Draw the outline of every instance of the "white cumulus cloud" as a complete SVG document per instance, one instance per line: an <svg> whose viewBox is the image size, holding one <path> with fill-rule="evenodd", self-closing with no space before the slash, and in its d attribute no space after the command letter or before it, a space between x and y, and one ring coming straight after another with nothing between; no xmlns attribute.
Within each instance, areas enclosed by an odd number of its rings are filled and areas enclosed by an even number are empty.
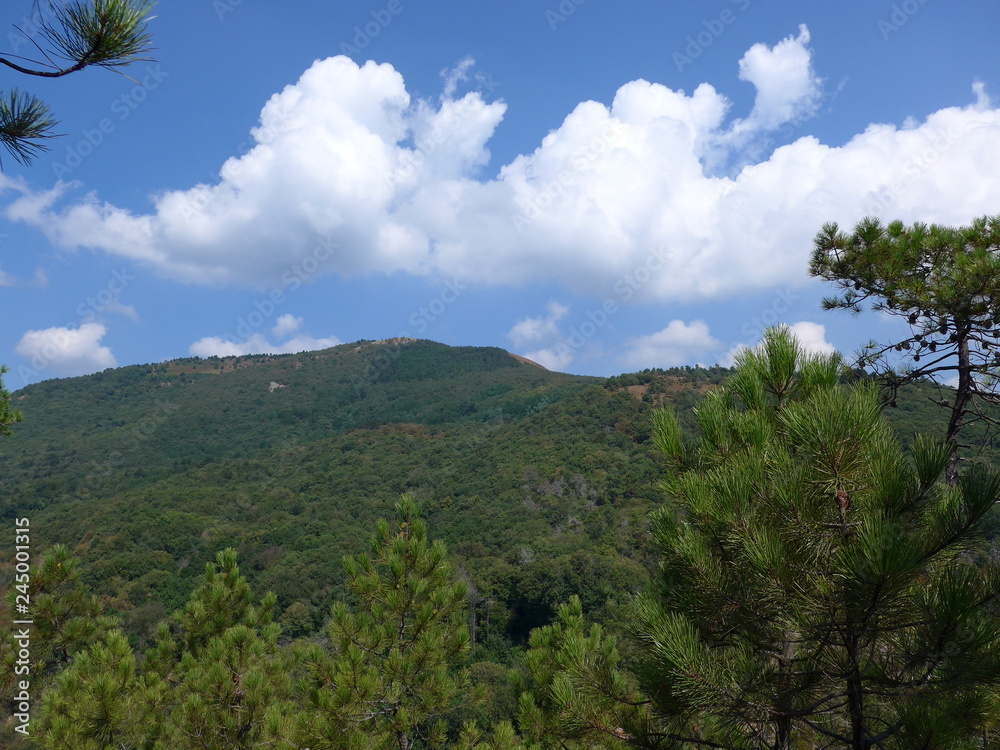
<svg viewBox="0 0 1000 750"><path fill-rule="evenodd" d="M832 344L826 341L826 329L824 325L806 321L802 321L787 326L807 353L832 354L837 350Z"/></svg>
<svg viewBox="0 0 1000 750"><path fill-rule="evenodd" d="M507 109L478 90L458 96L473 64L466 60L446 74L441 100L414 100L394 67L336 57L319 61L263 106L252 150L223 164L220 181L158 194L151 213L136 213L91 198L75 199L68 185L37 193L12 180L2 184L20 195L7 207L7 216L35 225L60 247L90 247L146 264L184 283L272 284L324 242L337 244L320 270L344 274L397 272L497 285L557 282L578 293L604 295L656 250L663 264L634 297L679 302L724 298L741 292L805 283L812 237L827 220L850 224L868 215L957 225L996 210L996 175L1000 169L1000 113L978 83L969 105L945 108L899 125L873 123L842 145L823 144L802 125L822 101L821 80L814 68L807 27L773 45L756 44L746 52L734 73L757 89L752 111L734 114L730 101L708 82L687 93L642 79L623 84L609 104L582 101L536 146L487 175L488 143ZM795 124L802 136L761 159L747 156L769 131ZM717 166L740 165L731 175Z"/></svg>
<svg viewBox="0 0 1000 750"><path fill-rule="evenodd" d="M707 324L703 321L698 320L688 323L678 320L673 320L663 329L653 334L630 339L627 343L627 351L624 357L624 362L628 367L636 370L650 368L666 368L688 364L707 363L709 359L714 363L715 359L714 355L724 349L724 344L713 337Z"/></svg>
<svg viewBox="0 0 1000 750"><path fill-rule="evenodd" d="M100 344L108 329L100 323L85 323L78 328L56 327L40 330L30 330L24 333L15 349L16 353L25 358L29 366L37 373L50 373L54 376L74 376L88 374L117 366L117 362L110 348Z"/></svg>
<svg viewBox="0 0 1000 750"><path fill-rule="evenodd" d="M277 320L271 331L273 341L260 332L254 332L244 338L236 340L220 337L203 337L189 346L189 354L205 358L213 356L223 357L253 354L285 354L319 350L333 347L343 343L336 337L316 338L307 333L299 333L293 337L288 338L300 330L304 319L290 314L283 314Z"/></svg>
<svg viewBox="0 0 1000 750"><path fill-rule="evenodd" d="M753 45L739 62L739 78L754 85L757 92L753 110L747 120L742 122L743 127L752 126L758 129L772 129L791 121L810 116L814 113L822 95L822 80L816 75L811 63L811 54L807 46L810 40L810 34L807 28L802 24L796 37L789 36L772 48L760 43Z"/></svg>
<svg viewBox="0 0 1000 750"><path fill-rule="evenodd" d="M570 307L551 300L547 306L548 314L544 316L524 318L516 323L507 334L514 344L519 347L530 343L552 338L559 335L558 322L564 319L569 311Z"/></svg>
<svg viewBox="0 0 1000 750"><path fill-rule="evenodd" d="M549 370L559 372L565 372L574 359L573 350L569 347L564 345L562 346L555 346L525 353L524 357L539 364Z"/></svg>
<svg viewBox="0 0 1000 750"><path fill-rule="evenodd" d="M303 322L303 318L288 314L282 314L277 320L275 325L272 329L272 335L279 339L284 338L299 330Z"/></svg>

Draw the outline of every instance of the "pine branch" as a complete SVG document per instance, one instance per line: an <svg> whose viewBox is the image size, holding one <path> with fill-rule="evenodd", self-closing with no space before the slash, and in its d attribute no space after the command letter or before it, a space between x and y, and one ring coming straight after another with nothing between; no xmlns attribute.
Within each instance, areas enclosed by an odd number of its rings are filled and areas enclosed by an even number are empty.
<svg viewBox="0 0 1000 750"><path fill-rule="evenodd" d="M46 105L40 99L12 88L5 96L0 93L0 142L14 157L21 164L29 164L36 155L49 149L45 141L56 136L52 131L55 124Z"/></svg>

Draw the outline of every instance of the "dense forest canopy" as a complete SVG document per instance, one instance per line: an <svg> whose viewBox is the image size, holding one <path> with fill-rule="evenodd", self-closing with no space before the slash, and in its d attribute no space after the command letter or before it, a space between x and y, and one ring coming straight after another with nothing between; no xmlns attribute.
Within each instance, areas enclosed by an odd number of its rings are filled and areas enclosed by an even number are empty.
<svg viewBox="0 0 1000 750"><path fill-rule="evenodd" d="M172 624L219 601L191 604L220 581L222 602L236 595L247 603L214 631L218 659L238 648L245 670L277 691L260 693L249 736L294 742L295 732L355 720L357 706L343 696L307 707L299 690L317 675L362 668L337 662L339 651L306 657L310 644L334 642L356 627L365 568L343 567L344 555L366 557L364 542L382 519L392 519L401 493L412 498L431 534L447 543L448 580L461 582L462 647L427 693L440 701L409 729L355 723L362 738L401 732L422 747L433 741L549 747L566 721L563 691L573 672L572 649L587 647L604 654L605 673L587 673L596 686L615 679L623 695L639 695L642 683L630 681L628 635L633 598L654 587L663 563L662 541L648 514L676 506L660 485L671 464L657 435L660 408L670 406L694 451L705 397L732 382L725 368L654 370L602 379L557 374L515 359L500 349L452 348L426 341L362 342L300 355L181 360L41 383L11 394L26 418L0 455L6 520L30 514L34 544L44 553L48 572L35 575L35 599L65 615L38 653L50 698L45 736L70 738L75 706L90 705L74 686L97 685L101 670L131 667L134 680L107 710L130 728L168 704L140 687L172 673L168 658L195 659L182 681L217 691L207 654L185 653ZM885 412L907 445L922 431L942 435L947 417L928 400L934 386L917 384ZM179 742L181 727L222 721L193 706L164 723L166 734L142 742ZM587 711L609 713L635 744L637 716L597 701ZM304 724L285 725L263 704L292 705ZM368 689L396 694L386 676L365 671ZM613 732L600 742L577 726L580 747L620 742ZM176 693L167 703L184 707L190 699ZM334 605L353 608L330 619ZM992 457L988 440L978 458Z"/></svg>

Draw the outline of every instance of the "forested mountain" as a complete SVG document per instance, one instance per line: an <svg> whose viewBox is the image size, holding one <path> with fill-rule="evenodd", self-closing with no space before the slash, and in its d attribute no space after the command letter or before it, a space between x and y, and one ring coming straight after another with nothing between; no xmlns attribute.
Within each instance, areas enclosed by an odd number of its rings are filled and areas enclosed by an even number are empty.
<svg viewBox="0 0 1000 750"><path fill-rule="evenodd" d="M654 401L669 398L687 412L704 386L723 377L722 369L610 380L558 374L491 348L453 348L426 341L360 342L305 354L180 361L122 368L79 378L48 381L19 390L13 398L26 417L0 455L4 518L31 517L36 551L64 542L81 558L86 582L125 616L137 638L162 613L181 604L206 563L225 547L234 547L254 587L277 592L281 611L298 602L298 630L319 625L342 582L341 556L361 552L376 519L388 516L401 492L411 492L425 504L424 517L452 548L491 611L489 632L517 641L550 618L555 605L578 591L598 610L645 578L642 556L645 516L657 498L658 459L649 441L649 412Z"/></svg>
<svg viewBox="0 0 1000 750"><path fill-rule="evenodd" d="M480 665L515 664L532 630L554 622L559 606L577 595L586 618L616 632L632 595L649 588L658 563L649 524L650 512L664 503L665 458L653 443L653 407L671 403L688 433L695 428L694 409L710 387L723 384L730 372L722 367L648 371L606 379L557 374L496 348L450 347L427 341L393 340L356 343L295 355L180 360L34 384L12 395L25 420L0 446L0 514L8 527L15 518L29 517L36 556L62 543L80 560L81 582L120 621L131 648L143 651L155 643L157 626L186 603L204 578L205 566L230 547L256 599L275 593L273 612L283 640L318 637L334 603L353 600L343 556L363 554L379 519L392 517L401 493L414 498L435 538L443 540L463 588L472 657ZM944 415L929 402L929 385L902 392L887 413L905 444L918 432L942 433ZM11 548L4 547L1 584L7 589L13 578ZM989 461L994 446L982 431L972 452Z"/></svg>
<svg viewBox="0 0 1000 750"><path fill-rule="evenodd" d="M376 519L388 516L400 493L410 492L425 503L424 517L458 557L515 641L552 616L554 605L579 592L588 606L600 608L645 576L642 563L645 516L659 501L660 459L650 443L650 411L655 403L671 402L687 419L705 387L721 382L726 370L677 369L602 379L554 373L495 348L451 347L428 341L393 340L347 344L319 352L201 360L196 358L110 370L85 377L47 381L18 390L13 399L26 418L0 452L3 519L31 516L37 553L56 543L68 544L82 558L86 581L119 609L145 622L183 602L205 563L226 547L235 547L254 586L277 592L281 609L301 601L317 626L341 584L341 556L360 552ZM922 394L912 393L889 411L903 438L939 429L941 416Z"/></svg>

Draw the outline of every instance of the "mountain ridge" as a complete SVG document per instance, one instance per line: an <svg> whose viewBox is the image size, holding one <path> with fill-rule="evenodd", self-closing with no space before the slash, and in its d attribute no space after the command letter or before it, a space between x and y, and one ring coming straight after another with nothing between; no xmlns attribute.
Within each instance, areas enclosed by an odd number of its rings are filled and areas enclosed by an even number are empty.
<svg viewBox="0 0 1000 750"><path fill-rule="evenodd" d="M647 532L649 512L664 501L658 486L665 466L651 439L650 413L658 404L671 403L687 425L705 389L724 380L726 368L676 368L600 378L554 373L496 347L453 347L426 340L359 341L315 352L223 358L186 358L150 365L132 365L78 378L42 381L14 393L27 418L0 447L0 518L31 517L36 553L64 543L81 557L84 580L124 619L133 638L146 639L145 624L184 601L203 566L225 547L235 548L255 589L276 591L282 611L294 605L316 626L342 592L341 556L360 553L377 519L389 516L400 492L416 495L435 534L449 545L461 570L487 604L499 638L522 644L530 629L549 621L557 605L575 592L598 621L653 574L655 559ZM913 396L888 413L901 425L934 425L938 420ZM0 560L0 580L10 567Z"/></svg>
<svg viewBox="0 0 1000 750"><path fill-rule="evenodd" d="M555 373L494 347L451 347L426 340L359 341L315 352L218 359L185 358L157 364L128 366L78 378L45 381L15 392L26 419L0 448L0 517L31 516L39 552L63 542L80 554L85 581L131 622L137 638L149 608L178 606L202 567L223 547L236 547L256 588L277 590L282 608L298 602L318 621L341 589L340 556L361 552L377 518L389 515L401 491L416 494L443 539L456 546L471 579L503 605L512 638L545 620L581 569L592 569L590 603L602 608L623 581L645 578L643 565L620 554L638 548L657 464L643 417L652 405L620 389L605 389L604 379Z"/></svg>

